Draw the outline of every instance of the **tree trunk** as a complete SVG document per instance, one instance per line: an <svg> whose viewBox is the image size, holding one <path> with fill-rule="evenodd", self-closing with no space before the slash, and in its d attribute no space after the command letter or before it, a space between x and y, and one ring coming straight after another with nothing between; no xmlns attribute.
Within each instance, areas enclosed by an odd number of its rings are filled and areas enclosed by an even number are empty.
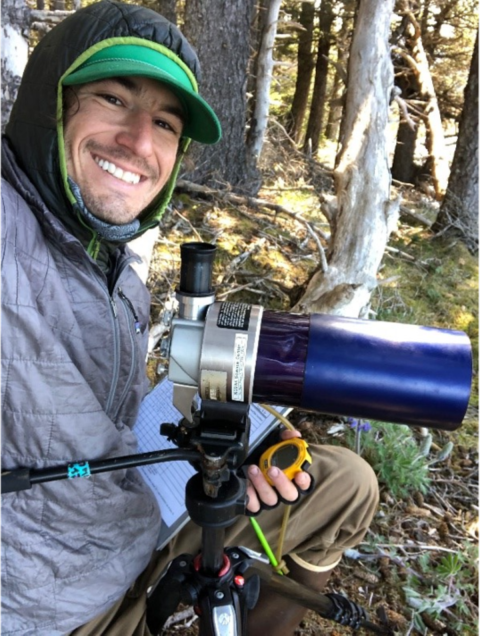
<svg viewBox="0 0 480 636"><path fill-rule="evenodd" d="M444 134L439 107L426 54L423 46L420 27L413 13L409 11L404 11L410 22L407 28L408 38L408 44L411 54L397 48L397 53L403 57L410 67L415 75L418 83L420 96L425 102L424 113L425 124L427 129L427 139L426 144L429 155L429 165L431 165L432 180L436 198L440 200L444 195L448 181L449 171Z"/></svg>
<svg viewBox="0 0 480 636"><path fill-rule="evenodd" d="M2 98L1 113L1 128L3 132L9 118L11 110L17 94L23 72L28 59L28 42L23 32L28 27L30 20L29 10L25 0L2 0L1 16L2 20L2 46L1 69L1 94Z"/></svg>
<svg viewBox="0 0 480 636"><path fill-rule="evenodd" d="M248 96L246 121L251 122L255 108L255 95L257 71L257 64L263 33L266 27L269 5L271 0L257 0L255 4L254 13L250 35L250 48L251 52L247 77L247 96Z"/></svg>
<svg viewBox="0 0 480 636"><path fill-rule="evenodd" d="M247 142L247 161L255 170L262 150L267 126L270 101L270 90L273 68L273 53L280 7L282 0L271 0L268 11L266 25L262 37L257 62L257 72L254 110Z"/></svg>
<svg viewBox="0 0 480 636"><path fill-rule="evenodd" d="M331 42L331 29L334 17L332 0L323 0L320 9L320 36L318 45L317 58L315 72L315 79L309 118L305 138L304 150L310 149L310 143L312 155L315 155L318 149L321 132L322 132L328 72L328 59Z"/></svg>
<svg viewBox="0 0 480 636"><path fill-rule="evenodd" d="M360 0L349 60L347 97L344 114L342 148L334 175L337 200L337 211L333 221L326 271L318 271L309 282L306 292L293 310L304 312L318 312L355 317L366 316L371 294L376 285L376 277L390 232L397 225L399 202L390 201L390 175L388 167L387 136L389 101L394 79L389 46L390 25L394 0Z"/></svg>
<svg viewBox="0 0 480 636"><path fill-rule="evenodd" d="M302 6L299 21L304 30L300 32L297 57L297 71L296 84L290 112L287 116L286 130L293 140L298 143L301 138L303 124L307 109L313 66L312 48L314 17L315 13L313 3L309 2L302 2Z"/></svg>
<svg viewBox="0 0 480 636"><path fill-rule="evenodd" d="M330 98L330 105L327 123L325 133L326 138L332 141L336 141L338 137L342 112L342 100L344 92L344 82L339 72L336 70Z"/></svg>
<svg viewBox="0 0 480 636"><path fill-rule="evenodd" d="M347 72L348 54L351 42L351 32L353 25L353 20L350 11L349 3L345 2L342 17L342 24L339 32L336 37L337 57L337 67L334 78L330 99L330 104L327 124L325 134L327 138L333 141L337 141L339 134L345 98Z"/></svg>
<svg viewBox="0 0 480 636"><path fill-rule="evenodd" d="M143 0L142 5L155 11L161 15L174 24L177 24L176 0Z"/></svg>
<svg viewBox="0 0 480 636"><path fill-rule="evenodd" d="M432 230L437 231L450 228L455 232L460 233L468 247L473 251L478 250L478 205L479 195L478 172L479 168L478 159L478 127L479 123L478 106L478 30L472 58L468 81L464 93L464 103L459 125L458 137L446 194Z"/></svg>
<svg viewBox="0 0 480 636"><path fill-rule="evenodd" d="M417 167L414 162L414 158L418 126L413 129L411 125L406 121L405 117L401 116L397 134L396 144L392 166L392 177L400 182L414 184L417 171ZM418 84L416 81L416 77L411 71L402 58L400 58L400 68L396 68L398 77L396 85L401 89L401 100L407 100L418 97Z"/></svg>
<svg viewBox="0 0 480 636"><path fill-rule="evenodd" d="M183 32L196 49L201 63L203 79L200 83L200 91L215 110L222 124L223 134L222 140L214 146L193 146L191 155L195 167L187 178L202 184L209 184L217 187L227 182L248 193L256 194L261 182L258 174L249 173L246 156L245 131L247 101L246 92L248 65L250 54L250 30L254 8L254 0L229 0L225 2L214 0L187 0L185 8L185 21Z"/></svg>
<svg viewBox="0 0 480 636"><path fill-rule="evenodd" d="M403 183L414 184L415 182L417 167L414 161L414 157L417 133L417 128L413 129L406 121L400 121L398 129L392 167L392 178Z"/></svg>

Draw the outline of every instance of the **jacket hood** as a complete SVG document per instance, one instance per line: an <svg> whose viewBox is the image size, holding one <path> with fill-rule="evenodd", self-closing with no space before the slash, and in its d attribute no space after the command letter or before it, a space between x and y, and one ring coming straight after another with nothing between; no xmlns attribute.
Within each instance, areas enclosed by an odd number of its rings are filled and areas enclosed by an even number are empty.
<svg viewBox="0 0 480 636"><path fill-rule="evenodd" d="M200 77L200 67L196 54L179 30L170 22L152 10L111 0L103 0L76 12L46 34L34 50L28 61L6 131L6 136L20 164L39 192L48 207L87 248L92 256L96 257L94 244L99 245L97 231L87 219L79 214L76 197L66 176L62 118L63 113L61 80L71 68L77 68L80 60L88 59L89 48L94 54L105 42L127 44L137 37L164 46L178 56L198 81ZM190 140L183 138L175 167L169 180L157 198L141 215L137 236L158 223L172 195L181 162Z"/></svg>

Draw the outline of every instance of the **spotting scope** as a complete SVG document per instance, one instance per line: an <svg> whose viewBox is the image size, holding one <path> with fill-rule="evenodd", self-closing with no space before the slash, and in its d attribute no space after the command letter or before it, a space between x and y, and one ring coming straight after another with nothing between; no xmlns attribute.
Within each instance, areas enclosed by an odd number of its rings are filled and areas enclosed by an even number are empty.
<svg viewBox="0 0 480 636"><path fill-rule="evenodd" d="M192 401L197 393L204 399L226 402L262 403L295 407L308 411L449 430L459 427L466 413L472 380L472 353L469 339L464 332L421 326L319 314L301 315L289 312L265 310L262 306L233 302L216 302L211 280L215 247L207 243L186 243L181 246L180 284L176 292L178 311L171 321L167 347L168 375L174 386L174 404L187 420L192 419Z"/></svg>

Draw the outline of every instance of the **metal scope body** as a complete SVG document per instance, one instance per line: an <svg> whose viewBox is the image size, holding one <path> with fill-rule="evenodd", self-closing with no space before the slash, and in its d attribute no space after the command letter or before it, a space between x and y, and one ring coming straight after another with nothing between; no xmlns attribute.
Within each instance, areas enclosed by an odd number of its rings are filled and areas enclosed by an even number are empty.
<svg viewBox="0 0 480 636"><path fill-rule="evenodd" d="M197 389L202 399L266 403L296 407L327 414L352 416L396 423L451 430L460 426L467 410L472 378L472 353L469 339L463 332L404 324L366 320L319 314L304 315L264 310L261 306L242 303L214 302L213 292L204 275L202 285L190 285L190 291L178 289L179 317L173 320L169 359L169 378L175 384L174 401L185 417L189 417L191 400ZM199 248L202 244L187 244L195 246L191 251L200 250L202 258L207 254L213 263L214 249ZM191 280L198 281L201 277L192 274Z"/></svg>

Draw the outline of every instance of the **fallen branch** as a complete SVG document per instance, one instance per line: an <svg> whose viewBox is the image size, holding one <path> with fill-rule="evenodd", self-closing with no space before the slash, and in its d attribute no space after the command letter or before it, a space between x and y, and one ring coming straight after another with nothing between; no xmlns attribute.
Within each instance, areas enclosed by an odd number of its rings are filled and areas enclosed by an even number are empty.
<svg viewBox="0 0 480 636"><path fill-rule="evenodd" d="M50 23L45 22L41 22L35 21L37 22L33 22L30 26L31 29L39 32L43 34L46 34L52 28L52 24Z"/></svg>
<svg viewBox="0 0 480 636"><path fill-rule="evenodd" d="M149 329L148 347L148 351L149 355L153 351L164 334L169 328L168 326L162 323L156 323Z"/></svg>
<svg viewBox="0 0 480 636"><path fill-rule="evenodd" d="M253 293L257 293L258 294L260 290L252 289L252 285L260 284L260 281L256 282L250 282L230 289L224 292L217 295L217 300L225 300L230 295L238 292L247 290Z"/></svg>
<svg viewBox="0 0 480 636"><path fill-rule="evenodd" d="M393 97L392 99L397 103L403 116L404 120L410 128L414 131L416 130L416 124L411 118L408 112L408 107L406 102L401 96L401 90L397 87L393 88L399 91L394 93L392 90Z"/></svg>
<svg viewBox="0 0 480 636"><path fill-rule="evenodd" d="M456 554L458 550L455 550L437 545L421 544L411 544L407 543L403 544L398 544L392 543L390 544L376 544L375 547L378 548L398 548L406 551L411 549L420 550L426 550L446 552ZM384 556L392 557L385 553Z"/></svg>
<svg viewBox="0 0 480 636"><path fill-rule="evenodd" d="M414 213L404 206L400 206L400 216L411 221L418 223L428 228L430 228L433 222L434 221L430 221L418 213Z"/></svg>
<svg viewBox="0 0 480 636"><path fill-rule="evenodd" d="M387 253L397 255L413 263L427 267L430 265L427 262L419 260L412 256L406 252L390 246L386 246L385 250Z"/></svg>
<svg viewBox="0 0 480 636"><path fill-rule="evenodd" d="M321 234L325 241L326 237L321 231L315 231L310 223L304 219L301 215L290 210L281 205L262 199L240 195L230 192L217 190L188 181L184 180L177 180L177 187L183 190L208 196L217 197L223 200L239 205L245 205L256 208L261 207L272 210L278 214L285 214L293 218L298 222L304 225L307 231L311 236L315 242L318 248L323 271L325 272L329 269L324 249L317 234Z"/></svg>
<svg viewBox="0 0 480 636"><path fill-rule="evenodd" d="M280 129L290 143L295 154L319 171L329 176L333 176L334 172L333 171L322 166L310 156L309 156L302 151L298 149L297 144L293 138L289 135L284 126L275 119L271 118L270 122Z"/></svg>
<svg viewBox="0 0 480 636"><path fill-rule="evenodd" d="M49 23L58 24L64 20L67 17L75 13L75 11L61 10L42 10L34 9L30 11L30 14L32 21L49 22Z"/></svg>
<svg viewBox="0 0 480 636"><path fill-rule="evenodd" d="M421 580L425 580L425 577L413 568L409 567L401 557L395 556L385 551L376 544L377 552L369 554L362 553L355 549L350 549L345 552L346 556L355 560L368 561L386 558L403 568L409 573L415 576ZM367 544L359 544L362 545L369 545Z"/></svg>
<svg viewBox="0 0 480 636"><path fill-rule="evenodd" d="M167 629L183 621L189 621L188 626L190 626L197 618L193 606L183 610L175 613L167 619L163 628L163 629Z"/></svg>
<svg viewBox="0 0 480 636"><path fill-rule="evenodd" d="M389 253L401 256L407 260L414 262L416 261L415 257L414 257L407 253L399 249L388 246L386 246L385 251Z"/></svg>
<svg viewBox="0 0 480 636"><path fill-rule="evenodd" d="M195 235L200 242L204 241L203 240L201 236L189 220L188 218L187 218L174 208L173 211L174 214L179 217L188 225Z"/></svg>

